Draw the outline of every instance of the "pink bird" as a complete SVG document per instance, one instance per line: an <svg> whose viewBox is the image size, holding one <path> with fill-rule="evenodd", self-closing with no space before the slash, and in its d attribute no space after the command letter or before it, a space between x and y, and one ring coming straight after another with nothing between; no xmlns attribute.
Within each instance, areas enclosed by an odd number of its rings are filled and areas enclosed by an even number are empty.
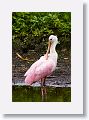
<svg viewBox="0 0 89 120"><path fill-rule="evenodd" d="M40 59L36 61L36 62L31 65L31 66L27 71L24 76L26 76L25 80L25 84L26 83L30 85L35 82L41 80L41 85L44 86L45 86L45 81L46 77L52 74L52 73L56 68L58 55L55 49L58 42L58 40L57 36L51 35L50 35L48 44L48 48L46 54L44 56L40 57Z"/></svg>

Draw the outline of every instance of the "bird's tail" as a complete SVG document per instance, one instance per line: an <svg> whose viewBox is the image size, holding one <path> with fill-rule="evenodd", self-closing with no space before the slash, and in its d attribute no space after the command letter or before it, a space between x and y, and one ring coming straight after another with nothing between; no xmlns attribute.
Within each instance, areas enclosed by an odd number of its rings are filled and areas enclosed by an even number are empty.
<svg viewBox="0 0 89 120"><path fill-rule="evenodd" d="M25 83L29 84L30 86L35 80L35 76L31 74L30 74L28 75L27 75L25 79Z"/></svg>

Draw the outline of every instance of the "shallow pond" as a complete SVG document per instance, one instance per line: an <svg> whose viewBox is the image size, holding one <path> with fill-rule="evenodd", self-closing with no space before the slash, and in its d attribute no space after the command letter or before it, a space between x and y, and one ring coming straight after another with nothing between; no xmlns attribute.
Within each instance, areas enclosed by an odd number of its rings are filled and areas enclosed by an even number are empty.
<svg viewBox="0 0 89 120"><path fill-rule="evenodd" d="M71 102L71 88L69 87L48 87L40 88L42 87L37 87L23 86L13 85L12 88L12 102Z"/></svg>

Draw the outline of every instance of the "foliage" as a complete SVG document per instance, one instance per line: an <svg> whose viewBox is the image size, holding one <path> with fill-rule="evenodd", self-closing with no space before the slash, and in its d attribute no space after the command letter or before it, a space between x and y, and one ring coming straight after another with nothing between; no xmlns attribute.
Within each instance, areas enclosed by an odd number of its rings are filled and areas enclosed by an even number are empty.
<svg viewBox="0 0 89 120"><path fill-rule="evenodd" d="M25 52L26 52L31 49L38 51L43 50L46 48L49 35L53 34L58 36L58 38L60 42L60 49L61 49L65 48L70 49L71 43L71 13L69 12L36 12L13 12L12 15L12 41L13 49L18 50Z"/></svg>

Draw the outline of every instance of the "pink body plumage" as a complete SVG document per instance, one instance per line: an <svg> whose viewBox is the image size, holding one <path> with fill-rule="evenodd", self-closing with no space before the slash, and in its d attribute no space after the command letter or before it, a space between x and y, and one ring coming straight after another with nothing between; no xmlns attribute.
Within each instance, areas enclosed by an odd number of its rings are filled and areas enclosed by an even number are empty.
<svg viewBox="0 0 89 120"><path fill-rule="evenodd" d="M46 56L42 56L41 58L31 65L31 67L29 68L25 74L26 78L25 79L25 83L28 83L30 85L34 82L38 81L43 78L49 75L55 70L56 66L55 62L51 59L49 57L47 61L45 57Z"/></svg>

